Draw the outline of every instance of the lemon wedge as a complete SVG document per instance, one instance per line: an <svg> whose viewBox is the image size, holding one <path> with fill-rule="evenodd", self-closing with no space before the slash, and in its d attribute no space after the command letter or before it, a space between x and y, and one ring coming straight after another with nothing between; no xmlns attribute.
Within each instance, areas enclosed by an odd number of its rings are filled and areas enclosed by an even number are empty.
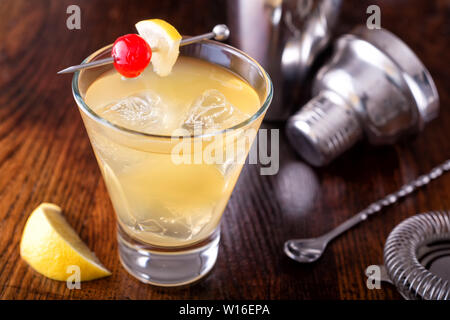
<svg viewBox="0 0 450 320"><path fill-rule="evenodd" d="M151 19L138 22L135 26L140 36L147 41L151 48L156 50L152 53L151 64L153 65L153 69L158 75L163 76L169 75L179 55L179 48L182 37L172 25L161 19Z"/></svg>
<svg viewBox="0 0 450 320"><path fill-rule="evenodd" d="M80 281L86 281L108 276L111 274L100 262L97 258L82 241L65 219L61 213L61 208L55 204L47 203L42 203L32 212L27 221L23 232L20 247L20 253L23 259L34 269L41 274L47 277L55 280L66 281L73 273L72 266L79 267L80 275Z"/></svg>

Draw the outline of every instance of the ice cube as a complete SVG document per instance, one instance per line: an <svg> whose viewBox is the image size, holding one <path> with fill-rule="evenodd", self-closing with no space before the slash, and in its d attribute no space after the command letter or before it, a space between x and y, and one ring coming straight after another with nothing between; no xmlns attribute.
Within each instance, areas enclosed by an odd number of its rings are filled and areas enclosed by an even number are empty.
<svg viewBox="0 0 450 320"><path fill-rule="evenodd" d="M221 92L215 89L205 90L194 102L189 110L182 127L191 131L198 130L206 130L210 129L219 130L231 127L246 119L247 115L243 113L229 102Z"/></svg>
<svg viewBox="0 0 450 320"><path fill-rule="evenodd" d="M198 208L198 212L191 212L188 214L182 215L178 215L174 212L168 210L159 214L154 213L152 218L142 219L137 220L134 226L134 230L138 232L150 232L162 236L185 240L188 240L197 235L203 228L203 227L209 223L212 217L212 211L210 210L204 211Z"/></svg>
<svg viewBox="0 0 450 320"><path fill-rule="evenodd" d="M159 96L151 91L147 90L132 95L109 104L100 109L100 115L106 119L116 124L126 127L130 129L154 132L163 128L165 124L166 111L166 107Z"/></svg>
<svg viewBox="0 0 450 320"><path fill-rule="evenodd" d="M192 228L183 221L179 219L168 219L161 217L158 219L148 219L141 221L137 222L134 228L137 232L150 232L161 236L168 237L185 240L189 240L193 236L193 232Z"/></svg>

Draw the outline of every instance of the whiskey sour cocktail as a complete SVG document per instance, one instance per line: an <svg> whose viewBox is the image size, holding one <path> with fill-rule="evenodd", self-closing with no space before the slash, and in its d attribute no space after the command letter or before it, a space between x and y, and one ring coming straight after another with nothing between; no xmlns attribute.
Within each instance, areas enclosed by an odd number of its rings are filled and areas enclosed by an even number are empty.
<svg viewBox="0 0 450 320"><path fill-rule="evenodd" d="M183 285L201 278L212 268L217 257L220 234L219 223L249 150L272 97L271 82L265 71L252 59L236 49L214 41L203 41L180 48L180 55L175 58L166 56L178 38L164 22L158 22L156 30L137 28L154 50L152 60L155 65L148 67L136 77L126 77L111 65L76 72L73 81L74 96L78 104L118 220L119 255L124 267L133 275L144 282L165 286ZM91 55L86 62L102 59L111 54L111 45Z"/></svg>

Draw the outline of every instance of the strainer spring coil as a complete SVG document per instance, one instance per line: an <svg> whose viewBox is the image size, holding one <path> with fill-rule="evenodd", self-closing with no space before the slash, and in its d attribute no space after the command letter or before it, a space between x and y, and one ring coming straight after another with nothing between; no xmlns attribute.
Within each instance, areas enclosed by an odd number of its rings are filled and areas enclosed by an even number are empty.
<svg viewBox="0 0 450 320"><path fill-rule="evenodd" d="M448 244L450 240L450 212L431 212L420 214L407 219L398 225L390 234L386 242L384 249L384 264L390 279L394 284L402 295L407 299L444 300L450 300L450 285L449 281L442 278L426 269L419 260L418 253L421 247L431 243L444 242L448 242L445 248L447 252L450 248Z"/></svg>

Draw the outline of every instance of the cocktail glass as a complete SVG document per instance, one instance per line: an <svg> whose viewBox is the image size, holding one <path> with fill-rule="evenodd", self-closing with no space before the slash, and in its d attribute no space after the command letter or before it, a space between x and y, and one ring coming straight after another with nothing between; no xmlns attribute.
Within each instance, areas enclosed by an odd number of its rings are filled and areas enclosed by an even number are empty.
<svg viewBox="0 0 450 320"><path fill-rule="evenodd" d="M157 135L126 128L104 119L86 104L85 95L90 85L103 74L112 69L111 65L75 72L72 83L72 89L117 216L117 234L120 260L127 271L143 282L161 286L175 286L188 284L205 276L213 267L217 258L220 235L220 220L261 122L272 99L272 83L267 73L256 61L244 53L230 46L213 41L204 41L180 48L180 55L201 59L226 68L244 80L255 90L261 102L259 109L245 121L226 129L215 132L194 132L189 135ZM234 148L236 152L222 157L223 161L205 163L204 156L200 162L194 160L199 153L203 154L207 148L212 155ZM97 51L85 59L85 63L109 57L111 49L110 45ZM180 144L183 144L182 156L190 155L191 163L177 163L175 156L180 156ZM123 173L132 168L133 175Z"/></svg>

